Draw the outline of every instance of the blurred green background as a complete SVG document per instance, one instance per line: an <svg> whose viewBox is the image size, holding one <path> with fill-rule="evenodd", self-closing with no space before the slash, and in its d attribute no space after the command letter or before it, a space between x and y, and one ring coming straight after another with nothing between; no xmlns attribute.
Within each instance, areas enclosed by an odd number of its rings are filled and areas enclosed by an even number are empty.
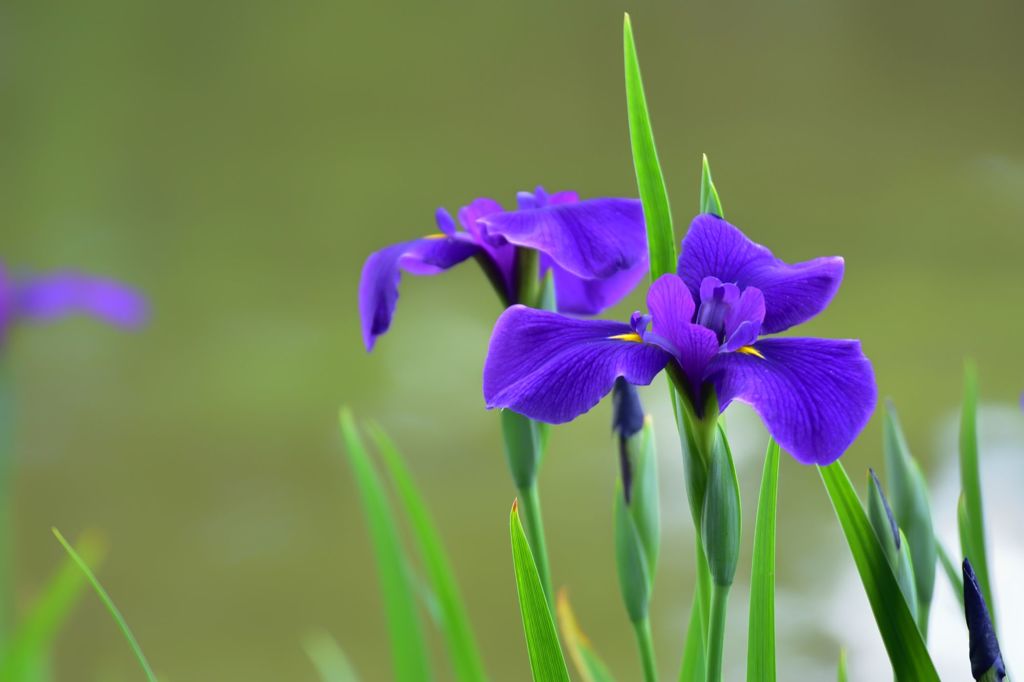
<svg viewBox="0 0 1024 682"><path fill-rule="evenodd" d="M16 539L18 602L27 603L62 556L48 529L103 529L113 548L100 574L165 680L313 680L300 637L321 626L337 636L367 680L388 678L387 645L369 546L351 477L339 456L335 411L342 402L382 424L404 449L443 529L494 680L522 680L528 675L508 548L507 515L513 493L501 451L497 417L483 410L479 375L497 302L472 264L434 278L406 278L393 329L370 356L361 348L355 291L362 261L370 251L432 230L433 210L487 195L509 203L519 188L577 189L582 195L635 195L622 86L621 11L632 12L655 128L680 234L696 208L700 152L708 152L728 217L789 261L840 253L848 261L844 287L827 313L802 330L811 335L860 337L876 368L881 394L895 396L916 453L935 476L935 429L958 402L962 359L976 357L987 401L1010 403L1023 388L1024 114L1024 5L1018 2L783 2L249 3L6 0L0 7L0 257L13 268L77 267L134 282L152 298L154 320L139 334L119 334L87 320L19 330L2 351L15 380ZM615 468L607 404L555 433L541 479L555 583L569 586L581 623L623 679L634 677L637 665L612 563L610 512ZM779 591L828 595L830 573L851 564L816 472L786 459L781 470ZM660 383L642 394L659 421L666 522L653 619L661 668L674 675L692 587L691 531L664 388ZM58 643L57 680L139 680L130 652L95 599L87 596ZM831 666L843 638L789 615L780 601L781 677L796 680L803 665ZM755 419L741 410L730 424L738 429L748 544L765 435ZM845 460L857 483L866 465L881 466L877 418ZM737 594L727 658L743 660L745 596ZM639 292L614 313L627 314L643 300Z"/></svg>

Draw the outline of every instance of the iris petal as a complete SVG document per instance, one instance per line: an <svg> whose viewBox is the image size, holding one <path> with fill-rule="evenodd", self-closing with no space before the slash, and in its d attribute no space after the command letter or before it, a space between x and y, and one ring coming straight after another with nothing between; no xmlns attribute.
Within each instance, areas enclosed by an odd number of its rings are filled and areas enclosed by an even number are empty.
<svg viewBox="0 0 1024 682"><path fill-rule="evenodd" d="M715 385L722 411L734 400L749 403L760 414L768 430L785 450L804 464L829 464L842 454L865 426L875 406L877 394L872 367L857 341L804 338L776 338L759 340L754 348L761 356L748 353L721 353L709 366L707 378Z"/></svg>
<svg viewBox="0 0 1024 682"><path fill-rule="evenodd" d="M643 261L631 268L602 279L582 279L554 263L546 255L542 259L542 268L546 265L551 269L554 279L557 309L562 312L583 315L595 315L616 304L631 292L647 274L648 269L647 262Z"/></svg>
<svg viewBox="0 0 1024 682"><path fill-rule="evenodd" d="M632 268L647 259L646 236L640 201L631 199L603 198L570 203L551 204L540 208L502 213L486 216L479 221L486 239L494 244L509 243L533 249L547 255L562 268L583 279L602 279Z"/></svg>
<svg viewBox="0 0 1024 682"><path fill-rule="evenodd" d="M87 315L118 326L133 327L141 325L147 317L148 307L145 298L136 291L112 280L84 275L80 273L70 271L16 278L11 280L10 316L45 321L76 314Z"/></svg>
<svg viewBox="0 0 1024 682"><path fill-rule="evenodd" d="M672 358L657 346L613 337L633 334L629 324L603 321L571 319L558 314L517 305L506 310L499 318L493 331L484 368L484 396L488 408L506 408L543 422L564 423L592 409L612 388L617 377L623 377L634 385L648 385Z"/></svg>
<svg viewBox="0 0 1024 682"><path fill-rule="evenodd" d="M753 286L762 291L765 302L765 314L762 333L776 333L806 321L825 309L837 291L843 277L844 261L837 257L820 258L796 264L788 264L775 257L770 250L748 239L738 228L711 214L701 214L694 219L683 241L677 270L695 296L699 294L701 283L705 277L713 276L724 282L733 282L742 289Z"/></svg>
<svg viewBox="0 0 1024 682"><path fill-rule="evenodd" d="M398 297L398 288L402 270L417 275L433 275L448 269L480 252L480 247L474 243L467 234L452 237L420 239L393 245L370 255L363 267L359 289L359 304L364 342L367 350L372 350L377 337L386 332L390 326Z"/></svg>
<svg viewBox="0 0 1024 682"><path fill-rule="evenodd" d="M719 343L714 331L691 322L695 307L691 293L681 278L671 273L662 276L652 284L648 292L647 303L653 322L653 333L652 342L656 343L659 336L670 342L671 351L695 388L700 384L708 364L719 351Z"/></svg>

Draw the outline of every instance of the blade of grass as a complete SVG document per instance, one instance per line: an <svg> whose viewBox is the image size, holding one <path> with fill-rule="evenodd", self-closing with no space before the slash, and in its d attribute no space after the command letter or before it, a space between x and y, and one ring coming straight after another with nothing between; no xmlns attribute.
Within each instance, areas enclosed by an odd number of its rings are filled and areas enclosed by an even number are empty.
<svg viewBox="0 0 1024 682"><path fill-rule="evenodd" d="M487 679L482 662L452 568L438 531L425 502L395 444L380 427L370 424L369 432L389 473L411 527L441 615L442 629L449 651L457 680L476 681Z"/></svg>
<svg viewBox="0 0 1024 682"><path fill-rule="evenodd" d="M778 444L771 438L766 455L756 516L752 566L748 629L747 678L749 682L773 682L776 678L775 641L775 610L774 601L775 577L777 497L780 453Z"/></svg>
<svg viewBox="0 0 1024 682"><path fill-rule="evenodd" d="M52 577L29 612L13 634L13 638L0 660L0 680L25 680L34 679L31 671L36 670L49 656L56 637L88 583L82 572L71 557L67 557L61 567ZM79 540L77 551L87 564L98 565L103 559L106 549L102 540L96 534L88 533Z"/></svg>
<svg viewBox="0 0 1024 682"><path fill-rule="evenodd" d="M415 592L410 568L401 544L397 523L389 506L384 486L364 446L350 409L342 408L340 415L340 426L351 466L356 478L376 557L382 597L384 602L390 636L395 679L401 682L431 679L429 661L417 611Z"/></svg>
<svg viewBox="0 0 1024 682"><path fill-rule="evenodd" d="M658 157L644 91L638 58L629 15L624 16L624 55L627 110L631 144L638 187L646 223L650 265L650 277L652 282L665 273L676 272L676 246L668 194Z"/></svg>
<svg viewBox="0 0 1024 682"><path fill-rule="evenodd" d="M560 628L567 649L582 682L613 682L614 679L607 667L595 650L589 639L581 629L569 601L567 591L563 589L558 592L556 609Z"/></svg>
<svg viewBox="0 0 1024 682"><path fill-rule="evenodd" d="M845 649L840 649L837 672L837 678L838 682L847 682L848 678L847 665L847 654Z"/></svg>
<svg viewBox="0 0 1024 682"><path fill-rule="evenodd" d="M960 442L960 464L961 484L966 524L962 529L962 552L971 562L994 624L996 620L987 557L979 461L977 433L977 376L973 363L968 362L965 367L964 395L961 417Z"/></svg>
<svg viewBox="0 0 1024 682"><path fill-rule="evenodd" d="M157 682L157 678L136 639L119 609L115 605L107 592L100 583L88 565L56 528L52 528L52 532L79 569L84 575L122 632L144 672L149 682Z"/></svg>
<svg viewBox="0 0 1024 682"><path fill-rule="evenodd" d="M702 170L700 192L700 213L711 213L721 218L724 218L724 214L720 199L717 190L713 181L707 156L705 153L702 157Z"/></svg>
<svg viewBox="0 0 1024 682"><path fill-rule="evenodd" d="M953 562L941 543L936 538L935 545L940 565L941 565L960 604L962 610L964 605L963 600L963 585L961 572Z"/></svg>
<svg viewBox="0 0 1024 682"><path fill-rule="evenodd" d="M925 646L919 631L863 507L841 463L837 461L827 466L819 466L819 471L851 551L896 677L900 680L919 682L938 682L939 678Z"/></svg>
<svg viewBox="0 0 1024 682"><path fill-rule="evenodd" d="M510 515L510 535L519 603L533 678L537 682L568 682L569 678L554 622L541 582L535 561L518 514L518 503L513 503Z"/></svg>
<svg viewBox="0 0 1024 682"><path fill-rule="evenodd" d="M308 634L303 641L304 649L318 672L321 682L358 682L359 678L343 650L334 638L326 632L320 631Z"/></svg>

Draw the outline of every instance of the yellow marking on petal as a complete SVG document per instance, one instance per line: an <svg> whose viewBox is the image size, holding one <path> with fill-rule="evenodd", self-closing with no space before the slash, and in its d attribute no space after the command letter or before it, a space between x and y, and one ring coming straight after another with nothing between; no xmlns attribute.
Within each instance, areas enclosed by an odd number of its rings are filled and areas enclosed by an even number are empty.
<svg viewBox="0 0 1024 682"><path fill-rule="evenodd" d="M757 357L761 359L765 359L762 353L755 348L755 347L751 345L746 345L748 346L743 346L737 349L736 353L737 352L750 355Z"/></svg>
<svg viewBox="0 0 1024 682"><path fill-rule="evenodd" d="M635 333L626 333L607 337L611 340L621 340L631 342L642 343L643 339L639 335Z"/></svg>
<svg viewBox="0 0 1024 682"><path fill-rule="evenodd" d="M449 235L444 233L438 233L430 234L423 237L426 239L444 239L449 237Z"/></svg>

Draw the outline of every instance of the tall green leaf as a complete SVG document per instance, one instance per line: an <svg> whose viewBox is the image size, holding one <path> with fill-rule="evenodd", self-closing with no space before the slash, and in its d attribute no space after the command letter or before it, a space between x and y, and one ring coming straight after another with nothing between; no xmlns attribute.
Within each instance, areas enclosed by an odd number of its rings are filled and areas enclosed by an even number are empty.
<svg viewBox="0 0 1024 682"><path fill-rule="evenodd" d="M359 679L346 655L334 638L325 632L320 631L308 634L302 643L310 659L318 671L321 682L358 682Z"/></svg>
<svg viewBox="0 0 1024 682"><path fill-rule="evenodd" d="M566 590L562 589L558 593L556 610L563 640L582 682L613 682L613 678L606 665L597 653L589 639L582 630L571 607Z"/></svg>
<svg viewBox="0 0 1024 682"><path fill-rule="evenodd" d="M863 507L841 463L837 462L818 468L851 551L897 680L905 682L938 682L939 678L925 646L920 633Z"/></svg>
<svg viewBox="0 0 1024 682"><path fill-rule="evenodd" d="M977 398L978 392L976 371L973 363L968 362L965 367L965 379L960 434L960 470L965 524L961 527L963 553L971 562L994 624L996 620L987 557L977 435Z"/></svg>
<svg viewBox="0 0 1024 682"><path fill-rule="evenodd" d="M89 582L73 559L69 555L61 567L52 577L26 616L17 627L0 660L0 681L26 681L34 679L32 673L49 658L56 637ZM77 551L87 564L97 565L106 553L105 543L95 534L86 534L79 541Z"/></svg>
<svg viewBox="0 0 1024 682"><path fill-rule="evenodd" d="M92 586L97 595L119 627L143 670L149 682L157 682L157 678L130 628L122 614L98 580L86 562L67 541L55 527L52 531L59 542Z"/></svg>
<svg viewBox="0 0 1024 682"><path fill-rule="evenodd" d="M482 662L452 568L438 531L426 505L401 455L393 442L384 431L375 425L371 425L369 430L393 483L410 525L440 610L442 629L451 657L456 679L466 681L478 681L486 678Z"/></svg>
<svg viewBox="0 0 1024 682"><path fill-rule="evenodd" d="M652 282L662 275L676 271L676 246L668 194L659 161L644 91L638 58L629 17L626 13L624 20L624 53L627 108L631 144L638 188L645 218L650 259L650 277Z"/></svg>
<svg viewBox="0 0 1024 682"><path fill-rule="evenodd" d="M514 502L510 515L510 535L519 603L533 678L537 682L568 682L569 678L554 622L541 582L537 567L518 514L518 504Z"/></svg>
<svg viewBox="0 0 1024 682"><path fill-rule="evenodd" d="M963 584L961 570L954 563L941 543L936 539L935 544L940 564L949 581L950 585L960 604L962 609L964 605L963 590Z"/></svg>
<svg viewBox="0 0 1024 682"><path fill-rule="evenodd" d="M848 682L847 661L847 654L845 649L840 649L837 672L837 678L838 682Z"/></svg>
<svg viewBox="0 0 1024 682"><path fill-rule="evenodd" d="M340 426L365 513L376 557L382 597L384 602L390 634L393 666L396 680L400 682L426 680L431 678L429 661L417 610L414 586L409 565L402 548L397 524L389 505L383 484L364 446L350 410L342 408L340 415Z"/></svg>
<svg viewBox="0 0 1024 682"><path fill-rule="evenodd" d="M706 661L707 631L709 619L710 605L711 578L699 533L696 533L695 545L696 582L684 647L682 664L680 672L680 682L704 682L706 678Z"/></svg>
<svg viewBox="0 0 1024 682"><path fill-rule="evenodd" d="M712 177L707 156L705 153L702 157L702 168L700 192L700 213L711 213L720 217L724 217L724 214L720 199Z"/></svg>
<svg viewBox="0 0 1024 682"><path fill-rule="evenodd" d="M766 454L755 523L748 630L747 678L748 682L773 682L776 678L775 639L775 608L774 604L775 576L777 500L780 452L778 444L771 438Z"/></svg>

